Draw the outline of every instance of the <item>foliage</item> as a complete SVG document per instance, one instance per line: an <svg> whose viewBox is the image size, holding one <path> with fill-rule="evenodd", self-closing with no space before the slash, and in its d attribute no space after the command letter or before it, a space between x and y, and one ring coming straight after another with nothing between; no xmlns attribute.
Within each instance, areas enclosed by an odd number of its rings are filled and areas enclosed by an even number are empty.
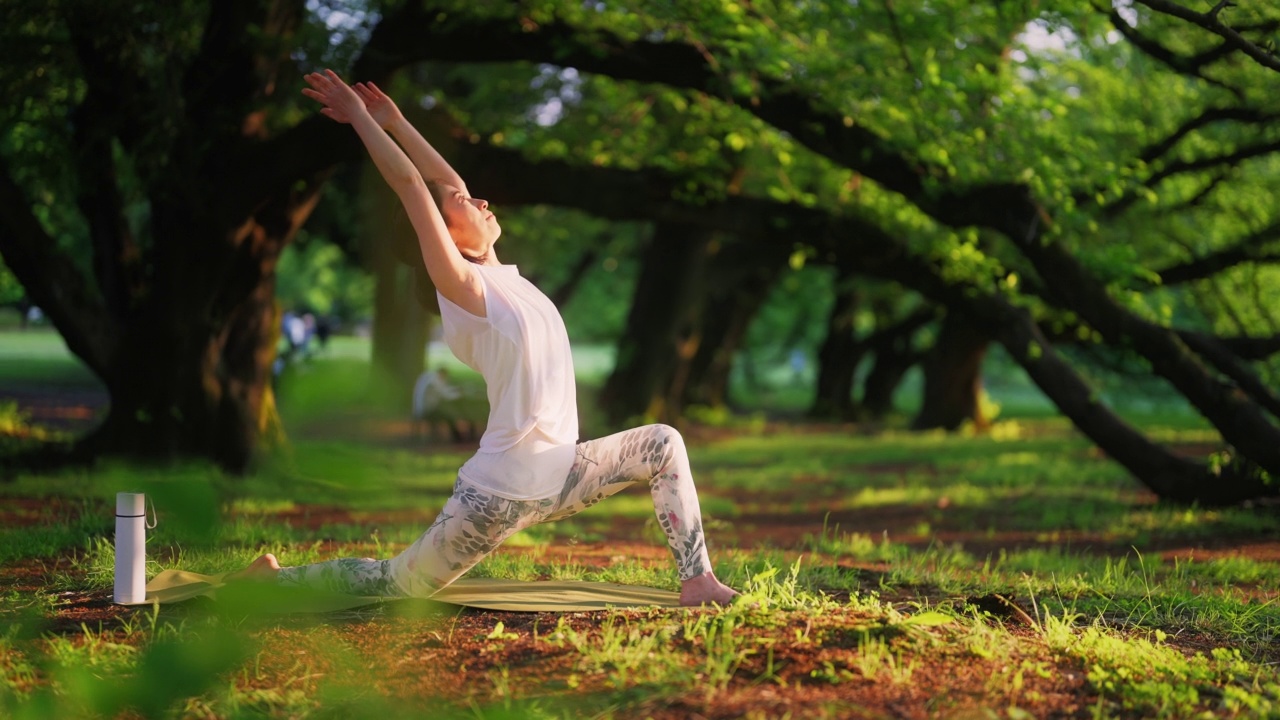
<svg viewBox="0 0 1280 720"><path fill-rule="evenodd" d="M1060 3L815 3L636 0L622 3L312 2L293 24L249 23L241 63L200 65L202 42L216 40L205 3L183 2L106 14L91 44L71 15L25 0L7 5L0 89L22 101L4 111L0 156L43 231L96 292L105 292L103 227L92 205L84 144L88 135L114 184L121 230L137 240L139 288L155 278L154 252L176 234L156 222L159 208L200 196L230 202L235 189L199 185L220 163L255 153L228 152L208 161L194 159L210 147L187 138L198 79L246 72L225 86L236 102L200 104L226 148L286 149L317 126L294 88L299 73L322 65L378 73L403 103L446 112L457 148L511 151L533 168L610 171L643 178L666 212L714 224L697 212L734 199L762 203L775 214L751 241L787 246L792 267L755 323L739 367L748 378L773 355L818 345L832 290L824 264L861 260L850 248L878 250L857 273L889 273L882 264L906 258L919 264L859 313L857 328L870 329L946 289L1011 303L1083 346L1107 343L1103 359L1141 376L1163 371L1155 352L1101 326L1143 319L1163 328L1256 336L1277 334L1276 220L1271 194L1278 173L1275 74L1195 26L1138 5L1111 8L1082 0ZM578 340L616 339L647 228L538 207L508 214L512 258L556 288L585 260L588 272L565 308ZM264 250L263 267L278 267L282 301L351 315L368 306L369 285L337 262L353 255L353 190L339 179L293 250L281 259ZM152 88L184 88L91 127L83 121L116 93L97 89L91 50L130 73L120 90L150 99ZM348 151L313 144L280 171L299 193ZM1046 246L1082 263L1090 299L1073 298L1041 256ZM1273 9L1252 6L1232 17L1252 34L1276 20ZM793 212L820 218L819 231L794 232L781 220ZM1266 382L1280 373L1273 357L1240 364ZM1234 257L1212 272L1177 278L1195 260ZM1184 362L1197 375L1180 387L1211 387L1214 373ZM299 196L285 224L301 220L311 209ZM294 237L292 225L280 233L280 247Z"/></svg>
<svg viewBox="0 0 1280 720"><path fill-rule="evenodd" d="M2 259L0 259L0 306L11 305L16 303L25 297L25 292L16 279L4 264Z"/></svg>
<svg viewBox="0 0 1280 720"><path fill-rule="evenodd" d="M373 278L346 262L341 249L335 245L318 240L294 242L283 254L277 267L277 298L283 307L300 311L304 310L323 315L332 315L347 321L355 321L372 316Z"/></svg>

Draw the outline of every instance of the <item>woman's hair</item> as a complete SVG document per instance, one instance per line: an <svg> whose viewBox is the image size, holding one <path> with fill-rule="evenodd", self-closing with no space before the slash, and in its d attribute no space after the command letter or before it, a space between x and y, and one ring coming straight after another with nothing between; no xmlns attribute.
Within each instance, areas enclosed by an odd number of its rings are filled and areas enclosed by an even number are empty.
<svg viewBox="0 0 1280 720"><path fill-rule="evenodd" d="M446 199L443 188L444 183L437 180L429 180L425 182L428 190L448 228L448 217L444 212L444 203ZM471 256L464 253L459 249L460 254L467 260L475 264L484 264L487 259L487 254L479 256Z"/></svg>

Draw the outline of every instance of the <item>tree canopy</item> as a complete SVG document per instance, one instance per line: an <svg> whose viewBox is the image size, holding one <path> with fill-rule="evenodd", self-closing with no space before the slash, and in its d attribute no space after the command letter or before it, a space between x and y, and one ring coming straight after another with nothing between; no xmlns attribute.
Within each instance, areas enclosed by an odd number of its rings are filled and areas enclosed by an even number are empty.
<svg viewBox="0 0 1280 720"><path fill-rule="evenodd" d="M163 8L120 1L86 9L18 2L7 6L3 87L23 101L3 117L0 254L90 367L110 378L123 321L167 291L166 305L207 319L207 338L173 361L258 383L261 363L232 359L230 349L261 347L263 309L246 301L272 291L274 263L309 214L330 168L360 155L350 133L298 104L296 77L322 64L381 83L394 73L401 103L426 108L423 125L477 191L497 202L573 207L605 219L645 221L676 240L644 261L698 268L680 306L658 303L642 271L629 324L659 313L684 313L645 332L674 334L695 375L701 350L730 342L713 321L760 302L735 291L746 277L770 284L787 265L830 264L848 278L869 277L905 288L901 320L921 298L1003 346L1080 429L1160 495L1226 503L1273 492L1280 465L1277 378L1280 223L1272 193L1280 168L1280 101L1269 43L1280 26L1280 9L1259 1L1198 13L1164 0L1114 6L1076 0L1043 8L1039 2L657 2L270 2L165 4ZM1129 356L1184 397L1220 431L1231 450L1211 465L1180 458L1112 414L1059 349L1066 342L1099 344ZM128 405L132 418L176 406L173 392ZM576 238L564 257L586 257L605 237ZM224 270L195 276L174 271L193 263ZM231 405L252 414L253 390Z"/></svg>

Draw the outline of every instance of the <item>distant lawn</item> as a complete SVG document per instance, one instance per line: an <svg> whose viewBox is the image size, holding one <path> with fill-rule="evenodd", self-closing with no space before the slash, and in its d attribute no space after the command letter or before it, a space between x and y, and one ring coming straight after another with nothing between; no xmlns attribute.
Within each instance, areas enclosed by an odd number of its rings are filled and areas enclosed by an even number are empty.
<svg viewBox="0 0 1280 720"><path fill-rule="evenodd" d="M304 415L366 401L368 392L370 341L367 337L335 336L326 347L297 369L299 374L313 377L304 383L284 382L281 388L282 400ZM102 387L94 375L67 348L54 329L44 326L26 330L0 329L0 397L6 388L94 389ZM1056 408L998 346L993 347L985 369L988 412L998 419L1033 419L1059 416ZM812 404L812 367L797 380L784 362L760 367L756 387L746 383L738 367L730 381L735 404L749 411L761 410L800 414ZM1181 398L1159 390L1160 385L1146 378L1144 391L1135 390L1122 378L1100 378L1100 394L1122 416L1141 425L1148 420L1188 428L1209 427ZM606 379L614 363L614 347L605 345L577 345L574 350L575 366L584 399ZM923 386L922 373L915 367L906 375L894 398L899 417L890 422L903 425L918 409ZM444 344L436 341L429 348L428 364L449 369L458 379L478 385L479 376L455 359Z"/></svg>
<svg viewBox="0 0 1280 720"><path fill-rule="evenodd" d="M61 389L99 387L98 381L85 365L68 350L60 335L50 327L34 327L26 330L0 330L0 391L6 387L47 387Z"/></svg>

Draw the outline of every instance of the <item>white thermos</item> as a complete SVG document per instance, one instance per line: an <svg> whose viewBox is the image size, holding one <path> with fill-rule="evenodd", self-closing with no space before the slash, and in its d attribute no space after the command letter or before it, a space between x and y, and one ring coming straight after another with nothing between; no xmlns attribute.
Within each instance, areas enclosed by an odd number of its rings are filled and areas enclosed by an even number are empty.
<svg viewBox="0 0 1280 720"><path fill-rule="evenodd" d="M115 536L115 559L114 602L122 604L144 603L146 598L145 553L145 494L120 492L117 496Z"/></svg>

